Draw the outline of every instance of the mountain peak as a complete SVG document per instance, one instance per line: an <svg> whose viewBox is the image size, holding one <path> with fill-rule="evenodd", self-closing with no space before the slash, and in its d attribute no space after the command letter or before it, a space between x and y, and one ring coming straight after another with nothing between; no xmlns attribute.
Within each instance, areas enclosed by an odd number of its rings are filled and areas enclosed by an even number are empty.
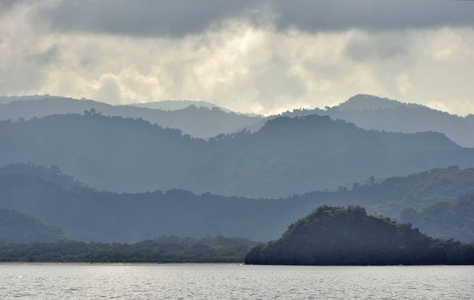
<svg viewBox="0 0 474 300"><path fill-rule="evenodd" d="M392 109L397 108L404 104L404 103L386 98L381 98L376 96L364 94L359 94L352 97L335 107L339 110L367 110L388 109Z"/></svg>

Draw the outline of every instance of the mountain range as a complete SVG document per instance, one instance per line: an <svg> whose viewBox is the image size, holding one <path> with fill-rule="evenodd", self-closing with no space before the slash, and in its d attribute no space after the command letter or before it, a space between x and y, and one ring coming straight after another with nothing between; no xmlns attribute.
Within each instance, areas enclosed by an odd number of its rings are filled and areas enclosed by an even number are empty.
<svg viewBox="0 0 474 300"><path fill-rule="evenodd" d="M256 133L245 131L230 135L220 135L207 141L182 134L180 130L164 128L140 119L109 117L87 110L85 114L54 115L41 118L15 122L7 121L0 122L0 165L23 162L29 162L46 166L55 165L78 180L98 189L119 192L139 192L179 188L198 193L209 192L219 194L252 197L280 197L353 183L372 176L385 177L396 175L405 175L438 167L457 165L462 168L474 167L474 149L460 147L442 134L431 132L409 134L364 130L340 120L335 121L326 116L313 115L296 118L281 117L270 120Z"/></svg>
<svg viewBox="0 0 474 300"><path fill-rule="evenodd" d="M373 181L347 189L342 187L337 191L319 191L278 199L256 199L233 196L229 197L205 193L200 195L183 190L156 191L147 193L121 194L97 190L86 186L59 171L56 167L47 168L30 164L18 164L0 168L0 206L28 214L49 224L59 225L70 238L83 241L122 242L132 243L165 235L201 237L209 235L239 236L257 241L267 241L279 237L288 225L322 205L362 205L370 212L409 221L414 220L413 214L420 214L419 220L435 220L436 226L444 230L433 230L433 222L416 222L422 232L429 232L445 239L453 238L470 242L474 234L474 224L471 217L474 212L474 197L467 197L463 195L474 195L474 169L461 169L454 167L427 171L402 177L390 177L378 183ZM441 211L426 210L427 206L439 205L440 202L460 209Z"/></svg>
<svg viewBox="0 0 474 300"><path fill-rule="evenodd" d="M135 106L137 107L155 109L168 111L179 110L184 109L190 106L202 107L210 109L216 108L222 111L230 113L233 112L225 108L220 107L212 103L204 101L180 100L166 100L164 101L154 102L138 103L130 104L130 106Z"/></svg>
<svg viewBox="0 0 474 300"><path fill-rule="evenodd" d="M421 105L410 103L404 103L399 101L368 95L357 95L334 107L326 107L326 109L302 109L282 114L291 117L318 114L316 115L328 116L332 119L339 119L354 123L359 127L365 129L371 129L383 131L410 133L429 131L434 131L442 133L458 144L465 147L474 147L474 115L470 114L464 117L437 110Z"/></svg>
<svg viewBox="0 0 474 300"><path fill-rule="evenodd" d="M239 236L259 241L277 238L291 222L306 215L321 205L361 205L371 213L381 214L414 224L423 232L436 237L472 241L474 234L472 215L474 208L474 148L469 148L473 116L461 117L433 110L426 107L365 95L358 95L335 107L310 110L299 110L269 117L235 114L205 102L155 103L125 106L115 106L90 100L45 96L17 97L0 97L0 166L0 207L11 209L2 211L19 220L34 220L32 228L54 228L59 225L70 238L86 241L133 242L172 234L199 237L211 235Z"/></svg>
<svg viewBox="0 0 474 300"><path fill-rule="evenodd" d="M23 118L27 120L55 114L82 113L86 110L93 110L107 116L116 116L136 118L141 118L155 124L165 127L180 129L185 134L206 139L221 134L235 133L244 129L254 132L259 130L267 120L284 116L291 117L313 115L328 116L334 120L338 119L353 123L361 128L382 131L410 133L433 131L442 133L458 144L464 147L474 147L474 115L470 114L464 117L451 114L421 105L409 103L368 95L357 95L338 105L332 107L309 109L299 109L277 115L267 116L237 114L231 111L208 102L184 100L178 101L165 101L124 105L113 105L86 99L80 100L46 95L42 96L0 97L0 120Z"/></svg>
<svg viewBox="0 0 474 300"><path fill-rule="evenodd" d="M237 132L260 123L263 117L238 114L203 101L168 101L128 105L112 105L91 100L48 96L32 96L30 97L0 97L0 120L16 120L20 119L28 120L56 114L81 114L85 111L93 111L106 116L118 116L126 118L139 118L166 128L179 128L183 133L202 138L210 138L222 133L228 133Z"/></svg>

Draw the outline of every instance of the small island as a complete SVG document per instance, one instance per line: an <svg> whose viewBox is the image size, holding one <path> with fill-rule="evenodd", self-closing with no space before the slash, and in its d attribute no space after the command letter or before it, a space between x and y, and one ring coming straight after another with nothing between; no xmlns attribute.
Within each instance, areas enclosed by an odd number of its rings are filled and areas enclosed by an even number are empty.
<svg viewBox="0 0 474 300"><path fill-rule="evenodd" d="M298 265L422 265L447 264L474 264L474 244L467 244L452 240L444 240L434 239L423 234L409 224L399 224L386 217L368 215L364 208L358 206L342 207L336 207L322 206L307 216L290 225L287 231L278 240L256 245L245 257L245 264Z"/></svg>

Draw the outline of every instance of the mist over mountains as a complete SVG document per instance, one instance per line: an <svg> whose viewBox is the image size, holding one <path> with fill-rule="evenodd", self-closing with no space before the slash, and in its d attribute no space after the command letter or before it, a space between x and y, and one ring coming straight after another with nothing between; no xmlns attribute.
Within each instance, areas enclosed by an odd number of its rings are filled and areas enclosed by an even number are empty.
<svg viewBox="0 0 474 300"><path fill-rule="evenodd" d="M328 116L334 120L338 119L353 123L360 128L383 131L409 133L432 131L443 133L449 138L463 147L474 147L474 114L463 117L436 110L422 105L402 102L370 95L357 95L334 107L295 110L277 115L265 117L257 115L250 115L238 114L208 102L184 100L178 101L165 101L124 105L112 105L92 100L47 96L0 97L0 120L16 120L20 118L27 120L55 114L83 113L84 111L93 109L105 116L117 116L135 118L139 118L164 127L180 129L184 134L189 134L194 137L209 138L221 134L235 133L245 129L254 132L259 130L267 120L283 116L294 117L312 115Z"/></svg>
<svg viewBox="0 0 474 300"><path fill-rule="evenodd" d="M168 111L184 109L190 106L203 107L211 109L216 108L223 111L228 112L233 112L229 110L218 106L212 103L204 101L180 100L167 100L163 101L155 102L137 103L129 105L138 107L163 110Z"/></svg>
<svg viewBox="0 0 474 300"><path fill-rule="evenodd" d="M132 194L121 194L93 189L73 180L54 167L50 168L28 164L18 164L0 168L0 207L7 207L33 216L44 222L61 226L69 238L86 241L119 242L131 243L164 235L171 235L201 237L208 235L238 236L260 241L278 238L288 225L322 205L362 205L372 213L379 213L408 222L415 221L422 231L444 238L454 238L470 242L474 237L474 223L471 216L474 211L474 168L461 170L455 167L431 170L403 177L391 177L379 183L371 182L348 189L342 187L337 191L319 191L278 199L256 199L232 196L228 197L206 193L200 195L183 190L158 191ZM429 208L451 206L452 210L434 210Z"/></svg>
<svg viewBox="0 0 474 300"><path fill-rule="evenodd" d="M36 218L26 214L10 209L4 207L0 207L0 241L20 243L29 243L41 241L42 242L58 242L56 241L67 239L67 237L62 229L56 225L55 226L49 225Z"/></svg>
<svg viewBox="0 0 474 300"><path fill-rule="evenodd" d="M320 109L296 110L282 114L291 117L302 116L315 114L320 115L326 115L334 119L339 119L354 123L359 127L365 129L373 129L383 131L410 133L429 131L434 131L444 133L452 140L458 144L465 147L474 147L474 115L470 115L463 117L432 109L422 105L401 102L369 95L356 95L337 106Z"/></svg>
<svg viewBox="0 0 474 300"><path fill-rule="evenodd" d="M17 120L21 118L28 120L56 114L81 114L86 110L92 110L105 116L118 116L126 118L139 118L166 128L178 128L185 134L189 134L195 137L210 138L222 133L231 133L240 131L245 128L251 127L260 122L263 118L259 116L249 116L232 112L203 101L168 101L128 105L113 105L86 99L77 99L48 96L26 96L24 97L0 97L0 120Z"/></svg>
<svg viewBox="0 0 474 300"><path fill-rule="evenodd" d="M240 236L263 242L278 237L288 225L322 205L361 205L370 212L382 214L416 225L431 236L471 241L474 236L474 225L471 218L474 207L474 148L469 148L473 116L459 117L420 106L364 95L358 95L334 108L299 110L269 117L243 115L223 110L206 102L152 103L135 106L115 106L94 101L45 96L19 97L0 97L0 161L0 205L16 211L4 211L19 220L35 220L31 232L59 225L70 238L87 241L120 242L133 242L171 234L199 237L210 235Z"/></svg>
<svg viewBox="0 0 474 300"><path fill-rule="evenodd" d="M178 129L166 129L143 120L118 117L109 117L89 111L84 114L55 115L42 118L15 122L6 121L0 122L0 165L22 162L29 162L47 166L54 165L82 182L99 189L120 192L139 192L179 188L198 193L210 192L219 194L253 197L279 197L352 183L371 176L380 177L409 174L437 167L456 165L462 168L474 167L474 149L463 148L452 142L442 134L431 132L408 134L364 130L343 121L333 121L329 117L313 115L297 118L282 117L270 120L256 133L245 131L230 135L220 135L208 141L182 134Z"/></svg>

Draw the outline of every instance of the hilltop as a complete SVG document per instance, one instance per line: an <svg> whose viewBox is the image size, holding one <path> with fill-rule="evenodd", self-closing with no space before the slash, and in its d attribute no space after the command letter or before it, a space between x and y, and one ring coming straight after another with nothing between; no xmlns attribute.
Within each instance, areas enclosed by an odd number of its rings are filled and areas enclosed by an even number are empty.
<svg viewBox="0 0 474 300"><path fill-rule="evenodd" d="M402 102L370 95L357 95L350 98L346 101L338 105L324 109L308 109L296 110L282 114L291 117L317 114L323 116L328 116L335 120L339 119L354 123L359 127L365 129L372 129L380 131L411 133L429 131L434 131L443 133L459 145L466 147L474 147L474 115L469 115L464 117L433 109L422 105Z"/></svg>

